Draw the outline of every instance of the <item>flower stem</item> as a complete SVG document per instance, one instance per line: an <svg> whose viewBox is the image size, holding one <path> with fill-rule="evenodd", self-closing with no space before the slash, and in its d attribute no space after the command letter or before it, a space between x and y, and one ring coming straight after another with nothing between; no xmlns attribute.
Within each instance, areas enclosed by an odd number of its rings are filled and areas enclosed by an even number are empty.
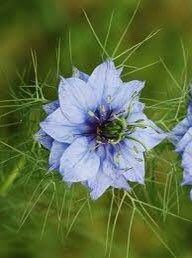
<svg viewBox="0 0 192 258"><path fill-rule="evenodd" d="M14 167L12 171L7 176L3 181L3 182L0 183L0 196L5 196L8 190L11 186L21 171L24 166L26 161L25 158L21 158L19 162L17 163L16 167Z"/></svg>

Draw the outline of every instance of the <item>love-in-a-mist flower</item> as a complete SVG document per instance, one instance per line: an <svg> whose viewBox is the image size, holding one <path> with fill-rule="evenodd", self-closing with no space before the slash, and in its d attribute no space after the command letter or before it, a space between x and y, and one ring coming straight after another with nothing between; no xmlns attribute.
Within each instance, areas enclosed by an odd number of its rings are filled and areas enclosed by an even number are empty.
<svg viewBox="0 0 192 258"><path fill-rule="evenodd" d="M192 185L192 102L190 101L188 105L186 117L173 128L170 134L170 139L175 146L176 148L176 152L178 152L181 156L182 160L183 176L182 185ZM190 192L190 197L192 200L192 189Z"/></svg>
<svg viewBox="0 0 192 258"><path fill-rule="evenodd" d="M59 100L46 105L44 108L48 115L46 119L39 124L41 128L37 135L38 141L50 150L49 164L51 169L57 169L63 177L63 180L69 183L80 182L90 190L90 194L93 199L96 199L104 193L110 186L127 190L131 189L130 188L127 181L137 182L143 184L145 171L144 164L144 152L151 149L159 143L165 138L165 134L150 120L146 116L143 112L144 106L139 100L139 95L141 90L144 86L144 82L135 80L128 82L122 82L120 76L122 69L116 69L112 61L108 60L95 68L91 75L89 76L77 70L71 78L62 78L59 85L58 96Z"/></svg>

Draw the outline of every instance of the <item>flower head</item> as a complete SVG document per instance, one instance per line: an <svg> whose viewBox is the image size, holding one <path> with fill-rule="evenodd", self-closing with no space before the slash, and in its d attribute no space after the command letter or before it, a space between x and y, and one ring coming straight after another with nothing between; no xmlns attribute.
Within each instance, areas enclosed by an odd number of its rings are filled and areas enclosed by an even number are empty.
<svg viewBox="0 0 192 258"><path fill-rule="evenodd" d="M192 185L192 165L191 167L192 161L192 102L190 101L188 105L187 113L185 118L173 128L170 134L170 139L175 146L176 148L176 152L177 152L181 155L182 159L183 175L182 185ZM192 189L190 192L190 197L192 200Z"/></svg>
<svg viewBox="0 0 192 258"><path fill-rule="evenodd" d="M137 182L143 184L145 171L144 166L144 152L151 149L159 143L165 138L165 134L150 120L146 116L143 112L144 106L139 100L139 94L144 86L144 82L134 80L126 83L122 82L120 76L122 69L116 69L112 61L108 60L96 67L90 76L76 70L71 78L63 79L62 77L59 85L58 96L59 100L46 105L44 108L48 115L46 119L39 124L41 128L38 134L38 139L46 148L50 149L49 166L53 169L58 169L64 180L69 183L80 182L88 188L93 199L96 199L104 193L110 186L127 190L131 189L130 188L127 181Z"/></svg>

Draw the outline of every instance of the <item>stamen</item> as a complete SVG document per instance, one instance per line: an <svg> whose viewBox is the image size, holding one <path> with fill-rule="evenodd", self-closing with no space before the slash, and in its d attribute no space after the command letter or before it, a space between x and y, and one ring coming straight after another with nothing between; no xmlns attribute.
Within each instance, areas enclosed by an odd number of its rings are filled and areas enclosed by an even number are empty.
<svg viewBox="0 0 192 258"><path fill-rule="evenodd" d="M120 153L118 151L114 156L114 162L118 164L120 163Z"/></svg>
<svg viewBox="0 0 192 258"><path fill-rule="evenodd" d="M99 109L101 113L105 113L106 110L105 109L104 105L100 105L99 108Z"/></svg>
<svg viewBox="0 0 192 258"><path fill-rule="evenodd" d="M95 114L93 111L89 110L88 113L89 116L92 117L96 118L99 122L100 120Z"/></svg>
<svg viewBox="0 0 192 258"><path fill-rule="evenodd" d="M107 98L107 102L109 105L112 101L112 98L109 94Z"/></svg>

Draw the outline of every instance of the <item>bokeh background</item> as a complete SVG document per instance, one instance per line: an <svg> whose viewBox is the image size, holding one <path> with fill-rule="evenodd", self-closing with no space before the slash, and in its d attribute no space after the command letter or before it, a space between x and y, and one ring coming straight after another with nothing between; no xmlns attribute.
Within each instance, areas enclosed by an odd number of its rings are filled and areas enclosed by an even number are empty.
<svg viewBox="0 0 192 258"><path fill-rule="evenodd" d="M39 83L43 85L45 99L53 99L56 95L56 90L58 79L58 74L70 75L72 64L89 73L102 59L102 51L96 40L90 28L83 12L85 10L99 38L104 42L111 14L115 12L107 45L108 53L112 52L128 23L137 5L137 1L131 0L102 0L39 0L24 1L8 0L0 2L0 146L0 172L1 176L0 193L0 258L94 258L109 257L109 247L106 257L105 252L106 232L111 200L111 192L106 195L96 202L89 201L83 202L87 192L79 186L69 189L61 181L57 175L45 177L47 153L42 149L36 149L32 136L38 127L37 121L42 115L41 106L42 102L32 103L28 100L22 102L21 98L30 98L35 92L34 86L35 82L34 62L37 69ZM178 90L175 81L182 85L189 82L191 77L192 0L143 0L135 17L119 48L117 54L141 41L154 30L161 29L159 33L139 48L127 61L125 72L129 73L125 78L146 80L146 86L142 96L149 105L156 101L163 101L179 97L183 94ZM175 191L178 181L166 176L172 166L165 162L157 168L165 174L160 191L155 190L156 185L150 183L150 190L145 197L150 203L163 209L164 213L151 209L147 210L158 224L157 229L148 216L149 226L139 213L135 215L131 234L129 258L151 258L174 257L167 249L171 248L174 252L176 257L192 258L191 222L173 216L165 215L167 211L192 220L192 212L191 203L188 199L188 191L182 190ZM127 238L132 209L124 204L117 221L111 253L111 257L120 258L126 257ZM174 101L172 106L166 103L166 110L162 104L155 109L147 111L155 120L159 120L168 113L167 126L174 122L174 108L179 104ZM116 192L116 199L111 217L114 221L122 196L122 192ZM170 146L166 144L157 150L157 155L168 149L165 155L169 156L169 163L173 159ZM134 67L140 68L156 62L157 63L144 69L134 71ZM113 221L109 228L109 241L113 228ZM152 167L153 160L149 159L148 169ZM60 61L58 66L58 53L60 53ZM44 165L44 170L40 168L38 164ZM36 158L38 162L29 162ZM123 58L116 63L121 64ZM18 102L6 101L13 99ZM176 198L178 205L174 206ZM139 195L143 197L142 190Z"/></svg>

